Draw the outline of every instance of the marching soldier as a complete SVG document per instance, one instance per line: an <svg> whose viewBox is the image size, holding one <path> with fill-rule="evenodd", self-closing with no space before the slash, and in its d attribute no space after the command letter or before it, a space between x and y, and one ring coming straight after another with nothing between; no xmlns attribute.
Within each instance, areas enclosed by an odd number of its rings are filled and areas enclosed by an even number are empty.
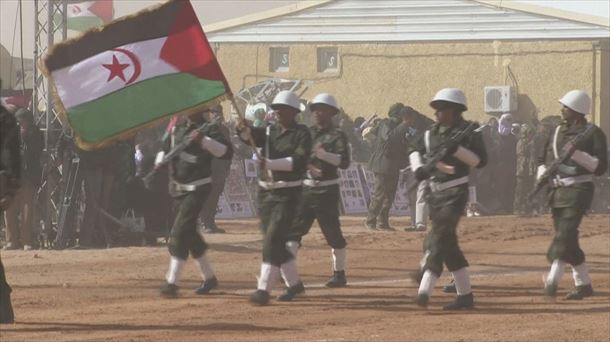
<svg viewBox="0 0 610 342"><path fill-rule="evenodd" d="M344 132L333 126L333 116L337 114L339 110L336 99L331 95L323 93L316 96L310 104L310 109L314 117L315 125L310 130L314 146L311 158L308 165L307 177L304 181L304 187L302 199L297 211L298 215L292 227L291 233L287 243L287 247L295 257L303 236L309 232L313 223L317 219L327 243L332 247L333 275L325 285L332 288L345 286L347 282L345 277L346 243L342 233L339 218L339 206L340 197L338 168L347 169L350 163L350 151L347 138ZM293 292L289 289L277 299L287 301L299 293Z"/></svg>
<svg viewBox="0 0 610 342"><path fill-rule="evenodd" d="M560 154L569 153L570 157L559 166L553 178L549 195L549 203L552 213L555 235L547 254L547 258L552 265L545 281L545 294L552 297L556 296L558 285L563 274L566 263L571 265L576 289L567 295L566 300L579 300L593 295L591 281L585 261L585 255L579 245L578 228L584 215L591 205L594 191L593 176L602 175L607 169L607 149L606 136L600 128L591 123L588 123L584 116L590 112L591 100L588 94L580 90L571 90L558 101L564 106L561 111L563 120L548 137L544 148L538 158L538 179L545 171L547 161L560 158ZM573 139L582 134L581 138L574 146Z"/></svg>
<svg viewBox="0 0 610 342"><path fill-rule="evenodd" d="M8 208L19 187L19 183L21 176L20 145L19 138L19 129L15 117L10 113L0 104L0 212ZM0 324L8 324L14 322L14 315L10 295L12 290L6 280L4 268L0 257ZM1 79L0 81L0 90L1 88Z"/></svg>
<svg viewBox="0 0 610 342"><path fill-rule="evenodd" d="M189 254L198 262L203 280L201 286L195 290L196 294L206 294L219 285L211 264L206 255L208 247L197 229L197 219L211 188L211 164L212 158L230 159L232 155L231 145L221 133L218 125L207 121L201 113L196 113L189 116L187 121L183 124L175 127L168 142L167 151L184 141L190 142L186 149L170 162L170 194L175 200L175 219L170 232L169 242L170 264L166 277L167 283L161 289L161 295L167 297L176 297L178 292L177 282L182 269ZM163 151L157 159L162 159Z"/></svg>
<svg viewBox="0 0 610 342"><path fill-rule="evenodd" d="M487 156L481 134L475 131L479 124L465 120L461 114L467 110L466 97L460 89L448 88L438 91L429 105L435 110L436 122L410 149L409 160L416 177L420 181L429 180L429 192L427 198L432 226L424 241L425 255L421 262L421 271L418 275L419 287L416 304L426 308L435 283L442 273L444 263L455 280L457 295L456 301L444 307L445 310L456 310L474 307L473 298L468 271L468 263L458 244L456 229L468 200L469 171L471 167L484 167L487 161ZM444 147L445 153L441 160L433 165L428 160L422 160L422 155L431 152L438 151L439 147ZM473 128L473 133L459 140L452 138L458 134L467 132Z"/></svg>
<svg viewBox="0 0 610 342"><path fill-rule="evenodd" d="M249 127L243 119L237 128L243 141L253 140L257 147L262 147L261 174L259 185L258 201L261 229L264 234L263 247L263 256L257 290L250 295L250 302L257 305L264 305L268 304L274 284L280 273L280 266L282 266L282 275L291 292L297 294L305 291L297 271L293 255L286 247L287 238L296 215L295 211L302 194L302 180L307 168L308 159L311 154L311 136L307 127L296 122L296 115L304 109L297 96L289 91L281 91L275 97L271 105L278 115L278 122L265 128Z"/></svg>

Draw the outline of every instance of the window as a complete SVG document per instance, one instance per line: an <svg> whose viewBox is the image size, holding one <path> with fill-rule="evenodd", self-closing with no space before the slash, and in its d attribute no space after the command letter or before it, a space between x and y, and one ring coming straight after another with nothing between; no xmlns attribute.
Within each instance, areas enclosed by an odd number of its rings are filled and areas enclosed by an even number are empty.
<svg viewBox="0 0 610 342"><path fill-rule="evenodd" d="M318 59L317 68L317 72L333 72L338 70L338 49L335 47L322 47L317 49L317 61Z"/></svg>
<svg viewBox="0 0 610 342"><path fill-rule="evenodd" d="M289 71L289 47L274 47L270 49L270 72L285 72Z"/></svg>

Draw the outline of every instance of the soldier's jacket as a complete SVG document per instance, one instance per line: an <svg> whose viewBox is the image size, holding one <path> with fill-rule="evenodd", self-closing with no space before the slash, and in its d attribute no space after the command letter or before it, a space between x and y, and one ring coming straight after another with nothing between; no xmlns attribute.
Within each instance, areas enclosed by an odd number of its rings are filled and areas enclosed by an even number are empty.
<svg viewBox="0 0 610 342"><path fill-rule="evenodd" d="M14 115L8 112L5 108L0 105L0 172L3 172L6 184L3 184L3 189L0 189L0 192L4 193L7 192L12 193L18 188L21 177L20 144L19 133L19 129Z"/></svg>
<svg viewBox="0 0 610 342"><path fill-rule="evenodd" d="M336 128L321 129L316 126L310 128L311 135L313 140L313 146L320 144L323 149L327 152L341 155L341 162L338 167L312 156L310 163L313 166L322 170L322 175L318 177L308 174L308 178L316 180L329 180L338 178L338 168L345 169L349 167L350 163L350 150L346 136L344 132Z"/></svg>
<svg viewBox="0 0 610 342"><path fill-rule="evenodd" d="M271 159L276 159L292 157L293 168L292 171L272 171L273 181L296 181L304 178L312 147L312 142L309 130L305 125L297 124L284 130L279 124L270 125L270 133L269 140L266 144L266 127L255 128L251 128L252 136L257 147L262 148L261 154L264 158Z"/></svg>
<svg viewBox="0 0 610 342"><path fill-rule="evenodd" d="M551 188L549 195L549 205L554 208L575 207L585 210L589 209L592 201L594 190L594 186L592 182L584 182L565 187ZM567 122L563 121L561 124L551 131L546 140L544 147L538 156L538 165L543 165L552 162L557 156L562 154L562 150L565 144L569 142L577 135L587 129L587 124L575 124L568 128ZM607 153L607 142L606 137L602 130L597 126L593 126L582 141L576 147L577 149L587 153L599 160L597 168L593 173L595 175L602 175L607 169L608 164ZM559 169L557 176L564 178L593 174L584 168L571 159L567 159Z"/></svg>
<svg viewBox="0 0 610 342"><path fill-rule="evenodd" d="M371 133L377 137L375 146L368 164L369 170L376 173L393 174L398 174L399 170L406 166L408 158L404 155L404 151L407 147L406 136L409 126L398 118L388 118L383 120L377 125L373 129Z"/></svg>
<svg viewBox="0 0 610 342"><path fill-rule="evenodd" d="M211 163L214 156L209 152L201 147L199 140L190 144L178 157L174 158L170 164L170 173L173 181L184 184L207 178L211 176ZM189 122L176 126L172 134L172 138L166 141L165 151L167 152L174 146L189 138L189 134L201 126ZM227 146L227 152L219 159L231 159L232 155L232 151L231 144L226 137L222 134L218 124L207 122L202 129L203 136L207 136Z"/></svg>
<svg viewBox="0 0 610 342"><path fill-rule="evenodd" d="M429 133L422 136L411 144L407 154L417 151L423 156L423 162L426 163L425 156L428 149L432 151L439 145L445 141L451 138L454 134L467 128L471 121L462 120L455 125L449 128L435 124L428 129ZM468 183L462 185L450 188L442 191L430 193L428 197L429 204L433 206L440 206L453 204L456 201L463 201L467 200L468 188ZM470 171L470 167L466 164L453 156L447 156L440 161L455 168L455 174L447 174L442 172L436 168L432 171L430 181L438 183L443 183L469 175ZM480 162L476 168L483 168L487 163L487 155L481 132L475 132L463 140L460 145L468 149L474 153L480 158ZM429 148L426 147L426 135L429 137ZM476 127L479 125L475 123Z"/></svg>

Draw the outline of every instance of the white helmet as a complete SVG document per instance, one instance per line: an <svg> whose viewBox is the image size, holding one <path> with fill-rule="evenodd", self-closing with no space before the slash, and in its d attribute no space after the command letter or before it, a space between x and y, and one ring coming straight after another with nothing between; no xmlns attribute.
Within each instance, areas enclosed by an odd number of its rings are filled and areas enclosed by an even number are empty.
<svg viewBox="0 0 610 342"><path fill-rule="evenodd" d="M430 103L431 107L434 102L439 101L444 101L458 104L463 105L465 110L467 110L467 102L466 97L463 92L459 89L455 88L445 88L438 91Z"/></svg>
<svg viewBox="0 0 610 342"><path fill-rule="evenodd" d="M591 99L585 91L581 90L572 90L565 94L559 101L563 105L575 111L584 115L589 114L591 105Z"/></svg>
<svg viewBox="0 0 610 342"><path fill-rule="evenodd" d="M332 107L338 111L339 111L339 107L335 98L331 95L327 93L320 93L313 98L309 105L310 107L315 104L324 104L329 106Z"/></svg>
<svg viewBox="0 0 610 342"><path fill-rule="evenodd" d="M297 95L290 91L284 90L286 91L280 91L275 97L270 107L275 109L274 105L285 105L291 107L295 109L299 112L305 110L305 106L301 103Z"/></svg>

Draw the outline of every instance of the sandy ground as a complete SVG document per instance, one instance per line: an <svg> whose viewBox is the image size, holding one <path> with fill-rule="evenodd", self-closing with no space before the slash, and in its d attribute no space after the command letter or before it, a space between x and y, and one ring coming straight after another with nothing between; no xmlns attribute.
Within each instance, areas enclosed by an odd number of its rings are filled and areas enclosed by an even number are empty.
<svg viewBox="0 0 610 342"><path fill-rule="evenodd" d="M16 341L289 341L608 341L610 334L610 215L586 217L581 227L581 243L586 253L597 295L582 301L566 301L561 298L573 287L570 271L566 269L557 301L549 301L542 296L541 276L548 268L545 253L553 233L549 216L536 218L498 217L464 218L460 226L460 241L470 263L477 309L456 313L443 312L440 308L454 297L441 292L440 287L449 279L446 272L441 279L426 311L412 304L416 289L408 274L418 268L424 233L390 232L369 232L364 229L361 217L346 217L342 219L348 243L348 288L327 290L322 285L331 273L330 251L316 226L306 238L300 252L299 267L307 289L306 295L291 303L274 302L268 307L253 307L247 301L248 294L254 289L260 261L261 238L255 220L221 222L228 234L207 236L212 248L210 253L220 282L220 289L207 296L196 296L192 291L199 283L198 271L193 261L189 261L183 275L180 298L171 300L160 298L158 293L168 262L166 247L119 248L89 251L19 251L1 252L8 278L14 288L13 297L17 323L0 327L1 342ZM396 227L406 227L407 219L392 220ZM279 283L274 295L281 291Z"/></svg>

